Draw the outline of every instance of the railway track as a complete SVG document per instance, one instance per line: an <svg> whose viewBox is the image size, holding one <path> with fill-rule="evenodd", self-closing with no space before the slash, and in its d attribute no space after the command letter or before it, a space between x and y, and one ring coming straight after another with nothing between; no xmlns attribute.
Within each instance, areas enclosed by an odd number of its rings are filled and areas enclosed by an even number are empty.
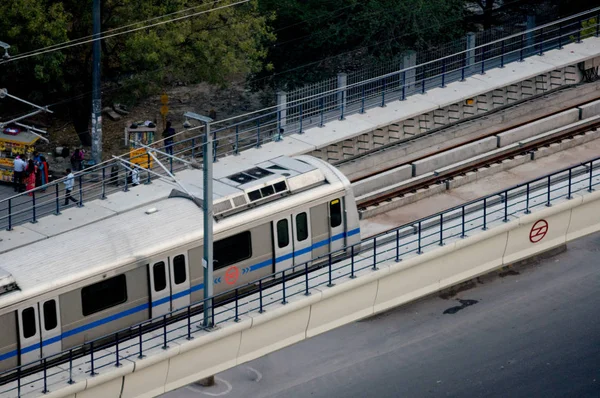
<svg viewBox="0 0 600 398"><path fill-rule="evenodd" d="M589 132L595 132L600 125L600 118L594 117L583 121L575 125L541 134L525 140L467 159L446 167L442 167L431 173L426 173L422 176L413 178L357 198L359 211L363 212L368 208L385 205L395 199L420 190L444 184L456 177L485 168L489 168L493 164L502 162L520 155L525 156L529 155L533 158L538 150L543 147L548 147L555 143L559 143L577 136L582 136ZM442 154L452 149L448 149L417 159L419 160Z"/></svg>

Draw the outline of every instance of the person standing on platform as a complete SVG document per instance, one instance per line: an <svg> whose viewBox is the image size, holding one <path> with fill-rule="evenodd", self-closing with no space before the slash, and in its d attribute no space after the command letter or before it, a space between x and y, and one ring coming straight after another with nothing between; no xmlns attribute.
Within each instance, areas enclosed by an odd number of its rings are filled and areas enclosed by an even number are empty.
<svg viewBox="0 0 600 398"><path fill-rule="evenodd" d="M38 163L38 170L40 186L45 186L48 182L48 173L47 166L48 168L45 158L42 156L40 156L40 160ZM43 189L42 192L45 192L45 189Z"/></svg>
<svg viewBox="0 0 600 398"><path fill-rule="evenodd" d="M18 154L14 161L13 171L14 191L17 192L23 192L23 180L25 169L27 165L25 161L24 162Z"/></svg>
<svg viewBox="0 0 600 398"><path fill-rule="evenodd" d="M75 171L81 171L82 169L82 164L84 157L84 152L81 148L76 148L71 157L71 161L72 169Z"/></svg>
<svg viewBox="0 0 600 398"><path fill-rule="evenodd" d="M167 121L166 127L162 134L164 139L165 148L165 152L169 154L169 155L173 155L173 145L174 141L173 137L175 134L175 130L171 127L172 125L171 121Z"/></svg>
<svg viewBox="0 0 600 398"><path fill-rule="evenodd" d="M33 161L38 165L41 160L41 156L40 156L38 151L34 151L33 154Z"/></svg>
<svg viewBox="0 0 600 398"><path fill-rule="evenodd" d="M74 184L74 176L71 170L72 169L66 169L67 176L66 176L64 181L65 189L65 199L64 206L68 205L69 200L73 201L74 203L78 203L77 200L72 197L71 194Z"/></svg>
<svg viewBox="0 0 600 398"><path fill-rule="evenodd" d="M26 178L25 176L26 191L30 191L34 190L36 186L36 180L38 173L37 167L32 159L30 159L26 168L25 172ZM30 192L27 194L31 197L34 193Z"/></svg>

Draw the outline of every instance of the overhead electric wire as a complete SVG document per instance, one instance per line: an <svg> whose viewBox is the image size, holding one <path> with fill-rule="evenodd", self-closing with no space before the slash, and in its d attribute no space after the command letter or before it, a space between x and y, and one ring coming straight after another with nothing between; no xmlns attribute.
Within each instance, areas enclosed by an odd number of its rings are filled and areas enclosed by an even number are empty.
<svg viewBox="0 0 600 398"><path fill-rule="evenodd" d="M11 62L56 51L96 41L131 33L142 30L162 25L169 23L186 19L199 15L236 6L242 4L247 3L251 0L240 0L240 1L226 5L213 8L209 10L206 10L179 17L173 18L166 21L162 21L121 32L104 35L97 37L93 36L93 37L79 42L63 45L50 49L39 51L22 56L16 56L0 62L0 65Z"/></svg>

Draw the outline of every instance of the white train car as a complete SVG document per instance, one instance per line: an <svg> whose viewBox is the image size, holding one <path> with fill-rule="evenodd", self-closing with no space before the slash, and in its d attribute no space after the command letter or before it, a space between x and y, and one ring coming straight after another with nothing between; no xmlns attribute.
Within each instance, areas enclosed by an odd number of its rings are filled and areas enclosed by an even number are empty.
<svg viewBox="0 0 600 398"><path fill-rule="evenodd" d="M174 190L170 195L147 206L122 213L0 255L0 370L10 369L68 349L140 322L199 301L203 298L203 213L197 202ZM322 255L360 242L359 218L350 183L340 172L328 163L309 156L300 156L295 158L279 157L214 181L214 292L219 293L293 266L302 265ZM156 212L147 212L148 207L156 208ZM200 181L201 172L195 171Z"/></svg>

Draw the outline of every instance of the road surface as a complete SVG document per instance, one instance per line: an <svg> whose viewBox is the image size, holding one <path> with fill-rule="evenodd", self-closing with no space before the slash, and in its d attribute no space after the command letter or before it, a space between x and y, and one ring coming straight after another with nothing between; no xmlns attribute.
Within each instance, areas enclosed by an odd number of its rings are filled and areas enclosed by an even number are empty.
<svg viewBox="0 0 600 398"><path fill-rule="evenodd" d="M204 387L194 384L163 395L164 398L185 398L214 396L233 397L325 397L549 397L600 397L600 233L570 244L568 251L551 258L506 272L499 276L481 278L474 286L451 297L434 296L337 329L216 375L217 386Z"/></svg>

